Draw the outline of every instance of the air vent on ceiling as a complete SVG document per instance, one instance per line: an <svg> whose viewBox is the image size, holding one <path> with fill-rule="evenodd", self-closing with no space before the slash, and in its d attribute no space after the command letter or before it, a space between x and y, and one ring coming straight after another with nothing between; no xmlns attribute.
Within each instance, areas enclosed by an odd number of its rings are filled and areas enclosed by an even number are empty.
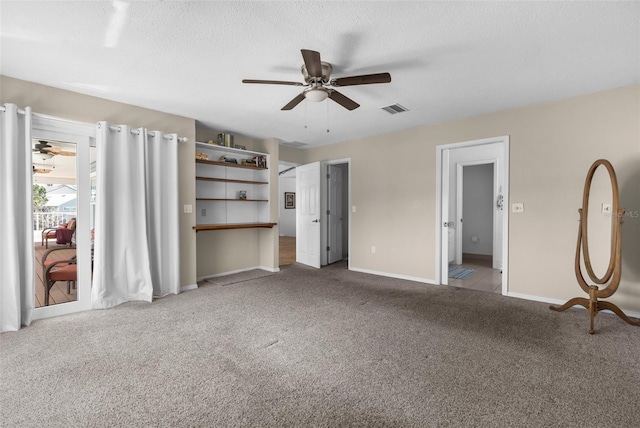
<svg viewBox="0 0 640 428"><path fill-rule="evenodd" d="M300 148L307 145L306 143L299 142L293 141L295 142L287 142L281 141L280 144L286 146L294 148Z"/></svg>
<svg viewBox="0 0 640 428"><path fill-rule="evenodd" d="M408 111L408 109L401 105L396 103L396 104L391 105L383 107L382 108L382 109L391 114L395 114L404 112Z"/></svg>

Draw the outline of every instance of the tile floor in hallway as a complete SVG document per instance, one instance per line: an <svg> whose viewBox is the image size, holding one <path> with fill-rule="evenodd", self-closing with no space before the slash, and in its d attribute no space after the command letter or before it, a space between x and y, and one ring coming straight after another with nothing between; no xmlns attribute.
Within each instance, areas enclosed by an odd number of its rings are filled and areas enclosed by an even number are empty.
<svg viewBox="0 0 640 428"><path fill-rule="evenodd" d="M500 294L502 291L502 274L500 270L492 269L490 260L481 260L469 258L463 258L463 264L455 267L461 267L475 269L475 273L465 279L457 279L449 278L449 284L457 287L492 292Z"/></svg>

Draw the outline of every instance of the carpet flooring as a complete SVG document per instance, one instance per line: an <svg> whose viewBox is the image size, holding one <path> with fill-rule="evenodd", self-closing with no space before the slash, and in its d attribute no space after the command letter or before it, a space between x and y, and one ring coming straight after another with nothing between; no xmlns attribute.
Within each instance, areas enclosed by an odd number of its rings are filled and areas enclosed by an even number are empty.
<svg viewBox="0 0 640 428"><path fill-rule="evenodd" d="M266 271L259 269L255 269L246 271L233 274L210 278L203 280L198 283L198 286L205 286L210 284L215 285L223 286L260 278L263 278L271 275L275 275L275 273Z"/></svg>
<svg viewBox="0 0 640 428"><path fill-rule="evenodd" d="M607 313L598 314L595 335L588 335L588 312L580 308L556 314L544 304L454 287L429 285L353 272L340 263L319 270L292 264L277 274L224 286L210 285L148 303L128 303L109 310L92 311L38 321L20 331L0 334L0 427L536 427L637 427L640 420L640 330Z"/></svg>

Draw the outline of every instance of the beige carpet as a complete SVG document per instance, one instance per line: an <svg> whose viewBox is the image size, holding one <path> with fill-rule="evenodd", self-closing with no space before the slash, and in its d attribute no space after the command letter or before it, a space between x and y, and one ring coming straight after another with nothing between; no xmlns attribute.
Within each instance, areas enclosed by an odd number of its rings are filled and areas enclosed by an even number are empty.
<svg viewBox="0 0 640 428"><path fill-rule="evenodd" d="M149 303L128 303L110 310L94 311L34 322L29 328L0 335L0 425L4 427L582 427L637 427L640 420L640 330L607 313L598 314L596 335L588 335L588 311L578 309L558 313L548 310L549 305L452 287L434 286L346 271L343 263L318 270L293 264L277 274L223 286L207 286Z"/></svg>

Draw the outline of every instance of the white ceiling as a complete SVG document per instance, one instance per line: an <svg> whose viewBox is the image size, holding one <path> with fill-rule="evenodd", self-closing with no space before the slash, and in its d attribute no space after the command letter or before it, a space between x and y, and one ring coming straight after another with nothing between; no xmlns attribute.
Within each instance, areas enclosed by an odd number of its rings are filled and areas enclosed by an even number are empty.
<svg viewBox="0 0 640 428"><path fill-rule="evenodd" d="M299 2L111 2L21 2L1 1L1 74L12 77L193 118L203 127L260 138L278 137L285 142L321 145L617 87L640 83L640 2ZM301 87L241 84L242 78L301 81L301 48L320 51L322 60L333 64L333 77L388 72L393 76L390 84L343 87L338 90L362 105L352 112L329 100L319 103L304 101L290 112L279 110L301 91ZM397 102L411 111L391 116L379 108Z"/></svg>

